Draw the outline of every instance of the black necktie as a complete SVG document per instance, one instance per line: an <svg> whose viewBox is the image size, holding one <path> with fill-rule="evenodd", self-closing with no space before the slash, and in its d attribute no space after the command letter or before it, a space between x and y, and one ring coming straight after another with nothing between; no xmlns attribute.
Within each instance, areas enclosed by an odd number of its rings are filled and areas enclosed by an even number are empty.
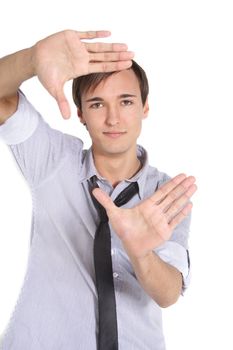
<svg viewBox="0 0 233 350"><path fill-rule="evenodd" d="M94 246L94 259L96 279L96 284L98 296L99 322L98 350L117 350L118 346L117 323L116 306L113 277L111 253L111 239L110 230L108 222L108 217L106 211L102 205L92 196L96 208L99 214L100 222L95 235ZM133 182L120 193L114 201L115 205L119 207L127 203L138 191L138 186L137 182ZM99 187L96 183L94 187Z"/></svg>

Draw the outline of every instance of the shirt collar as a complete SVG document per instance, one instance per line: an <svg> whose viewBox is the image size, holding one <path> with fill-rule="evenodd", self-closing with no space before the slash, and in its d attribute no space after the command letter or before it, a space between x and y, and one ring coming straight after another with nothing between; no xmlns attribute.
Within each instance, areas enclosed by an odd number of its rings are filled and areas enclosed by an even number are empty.
<svg viewBox="0 0 233 350"><path fill-rule="evenodd" d="M97 171L95 167L92 153L92 149L91 146L88 150L84 150L83 153L81 169L80 176L80 181L83 182L88 180L95 175L99 178L100 178L100 176Z"/></svg>
<svg viewBox="0 0 233 350"><path fill-rule="evenodd" d="M149 166L148 157L147 151L141 146L137 144L137 156L140 161L142 165L141 169L131 178L125 180L126 183L135 182L137 182L139 187L139 195L140 199L143 199L143 195ZM106 179L100 176L94 164L94 161L92 152L92 148L91 147L87 150L83 151L82 166L81 165L80 180L82 182L88 181L94 176L95 176L101 181L105 181L106 183Z"/></svg>

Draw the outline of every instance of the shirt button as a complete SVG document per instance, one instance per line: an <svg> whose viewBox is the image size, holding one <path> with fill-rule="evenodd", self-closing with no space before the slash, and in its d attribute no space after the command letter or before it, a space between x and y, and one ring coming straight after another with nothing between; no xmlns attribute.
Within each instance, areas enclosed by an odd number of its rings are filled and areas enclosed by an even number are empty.
<svg viewBox="0 0 233 350"><path fill-rule="evenodd" d="M117 278L119 276L118 273L114 272L113 275L114 278Z"/></svg>

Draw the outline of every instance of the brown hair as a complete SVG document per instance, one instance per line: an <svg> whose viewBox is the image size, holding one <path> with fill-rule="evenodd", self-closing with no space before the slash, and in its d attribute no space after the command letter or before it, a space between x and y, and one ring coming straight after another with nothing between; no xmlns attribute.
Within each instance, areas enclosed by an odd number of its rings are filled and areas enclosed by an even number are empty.
<svg viewBox="0 0 233 350"><path fill-rule="evenodd" d="M102 81L107 79L109 76L118 72L114 71L115 72L99 73L93 73L83 76L78 77L73 80L72 88L72 92L73 98L75 104L80 110L82 109L81 100L82 94L90 90L94 90ZM132 61L132 65L129 69L133 70L138 80L140 89L143 106L144 106L149 92L149 88L148 81L145 71L134 61Z"/></svg>

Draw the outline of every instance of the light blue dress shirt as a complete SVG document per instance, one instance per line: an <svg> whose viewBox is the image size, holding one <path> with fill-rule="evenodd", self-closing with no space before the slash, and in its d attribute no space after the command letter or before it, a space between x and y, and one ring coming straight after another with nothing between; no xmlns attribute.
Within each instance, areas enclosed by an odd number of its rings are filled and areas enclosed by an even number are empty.
<svg viewBox="0 0 233 350"><path fill-rule="evenodd" d="M0 136L9 146L20 168L30 187L33 201L33 210L30 251L27 270L23 286L1 345L1 350L95 350L98 327L97 297L93 259L93 241L98 221L98 216L90 196L88 183L93 175L97 176L98 185L106 191L113 200L132 181L138 181L139 193L124 206L131 207L154 193L159 186L170 178L166 174L159 172L156 168L149 166L146 151L138 145L138 156L144 167L132 178L121 182L115 188L97 173L93 160L91 149L83 150L83 142L76 137L64 134L51 128L21 93L17 112L0 127ZM111 227L112 256L114 281L118 322L119 350L165 350L165 345L162 326L161 308L147 295L138 282L129 259L118 237ZM190 218L189 216L175 229L170 240L154 251L163 259L182 272L185 289L189 278L189 270L187 254L187 246Z"/></svg>

